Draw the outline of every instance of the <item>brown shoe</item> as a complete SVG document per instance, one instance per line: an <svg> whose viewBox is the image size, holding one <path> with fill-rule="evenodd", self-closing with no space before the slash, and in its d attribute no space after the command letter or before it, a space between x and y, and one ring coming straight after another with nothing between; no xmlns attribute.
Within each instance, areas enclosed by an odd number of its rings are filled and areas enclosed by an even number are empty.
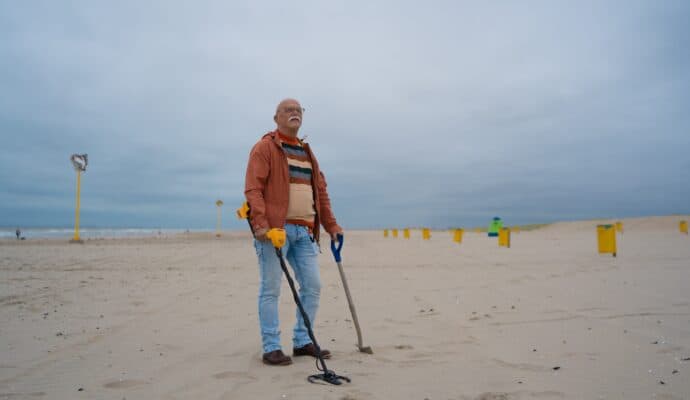
<svg viewBox="0 0 690 400"><path fill-rule="evenodd" d="M267 353L264 353L262 359L263 359L263 363L268 365L283 366L292 364L292 359L284 354L281 350L275 350Z"/></svg>
<svg viewBox="0 0 690 400"><path fill-rule="evenodd" d="M312 343L311 343L299 348L293 348L293 356L308 356L317 357L317 353L316 346ZM325 359L329 359L331 356L331 352L325 349L321 349L321 356Z"/></svg>

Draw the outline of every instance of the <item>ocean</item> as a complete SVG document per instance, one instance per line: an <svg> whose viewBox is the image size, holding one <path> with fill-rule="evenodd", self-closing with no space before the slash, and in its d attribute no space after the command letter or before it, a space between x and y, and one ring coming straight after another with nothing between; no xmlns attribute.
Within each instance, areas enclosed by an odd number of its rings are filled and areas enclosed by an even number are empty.
<svg viewBox="0 0 690 400"><path fill-rule="evenodd" d="M171 235L189 232L211 232L214 230L208 229L169 229L147 228L79 228L80 239L113 238L138 237L153 237L161 235ZM74 228L21 228L21 236L27 239L65 238L67 239L73 237L74 233ZM5 239L16 239L16 228L0 227L0 240Z"/></svg>

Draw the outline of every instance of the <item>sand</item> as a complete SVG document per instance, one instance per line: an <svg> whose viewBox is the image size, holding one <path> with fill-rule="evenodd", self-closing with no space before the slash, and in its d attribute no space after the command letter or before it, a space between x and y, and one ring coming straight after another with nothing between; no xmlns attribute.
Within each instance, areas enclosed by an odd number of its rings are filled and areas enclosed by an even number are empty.
<svg viewBox="0 0 690 400"><path fill-rule="evenodd" d="M297 358L292 366L274 367L262 365L256 302L258 276L254 251L246 233L227 233L221 238L200 234L163 238L96 240L72 246L61 240L0 241L0 399L460 399L689 399L690 391L690 238L678 232L678 217L624 219L624 233L618 235L618 257L597 254L595 225L601 221L558 223L540 229L512 234L511 249L501 248L485 235L466 231L462 245L454 244L450 232L433 231L431 240L422 242L419 230L409 240L384 238L381 231L348 232L342 259L364 334L364 344L373 347L374 355L358 352L353 326L336 266L326 244L321 255L322 300L316 324L317 339L334 354L327 366L353 381L340 387L309 384L305 378L316 371L313 359ZM289 351L295 306L285 282L280 304L283 348Z"/></svg>

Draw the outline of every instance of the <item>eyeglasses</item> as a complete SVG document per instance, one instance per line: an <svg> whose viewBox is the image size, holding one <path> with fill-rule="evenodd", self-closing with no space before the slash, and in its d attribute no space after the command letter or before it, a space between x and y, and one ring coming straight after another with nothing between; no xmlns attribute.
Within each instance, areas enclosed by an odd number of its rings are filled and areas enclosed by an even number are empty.
<svg viewBox="0 0 690 400"><path fill-rule="evenodd" d="M281 110L285 113L291 114L291 113L295 112L299 114L302 114L305 110L305 108L301 107L285 107Z"/></svg>

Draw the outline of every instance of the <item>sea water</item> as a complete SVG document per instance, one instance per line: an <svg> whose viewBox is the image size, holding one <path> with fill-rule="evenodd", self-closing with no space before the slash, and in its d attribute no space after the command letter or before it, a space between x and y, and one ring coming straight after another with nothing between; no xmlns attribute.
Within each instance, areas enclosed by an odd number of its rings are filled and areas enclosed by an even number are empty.
<svg viewBox="0 0 690 400"><path fill-rule="evenodd" d="M209 232L212 230L196 229L170 229L148 228L90 228L80 228L79 235L81 239L114 238L137 237L148 237L165 236L189 232ZM22 237L28 239L72 238L74 234L74 228L20 228ZM16 228L11 228L5 227L0 229L0 240L5 239L16 239Z"/></svg>

